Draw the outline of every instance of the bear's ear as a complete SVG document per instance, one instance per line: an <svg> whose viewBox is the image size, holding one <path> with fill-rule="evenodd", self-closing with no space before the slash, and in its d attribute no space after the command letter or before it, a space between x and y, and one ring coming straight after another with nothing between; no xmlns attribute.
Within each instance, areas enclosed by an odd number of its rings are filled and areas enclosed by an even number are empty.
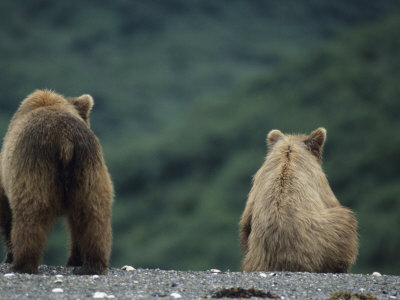
<svg viewBox="0 0 400 300"><path fill-rule="evenodd" d="M326 129L321 127L313 131L307 138L304 142L306 145L309 151L310 151L321 161L323 148L326 138Z"/></svg>
<svg viewBox="0 0 400 300"><path fill-rule="evenodd" d="M268 145L270 148L280 139L284 137L284 135L281 131L277 130L271 130L268 134L267 139Z"/></svg>
<svg viewBox="0 0 400 300"><path fill-rule="evenodd" d="M94 101L91 95L87 94L84 94L79 97L75 98L69 98L68 101L72 104L73 104L75 108L78 112L79 114L86 123L89 124L89 115L92 108L94 104Z"/></svg>

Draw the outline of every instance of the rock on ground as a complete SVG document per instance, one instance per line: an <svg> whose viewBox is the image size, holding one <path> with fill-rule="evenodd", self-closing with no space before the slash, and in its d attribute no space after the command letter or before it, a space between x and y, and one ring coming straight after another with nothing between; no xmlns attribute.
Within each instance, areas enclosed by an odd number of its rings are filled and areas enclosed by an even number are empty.
<svg viewBox="0 0 400 300"><path fill-rule="evenodd" d="M356 274L327 274L280 272L264 272L244 273L238 272L182 271L151 269L138 269L130 271L112 268L107 276L80 276L72 275L72 268L60 267L40 266L38 275L18 274L7 274L8 265L0 264L0 299L139 299L163 298L170 299L202 299L214 296L226 297L231 296L247 296L256 295L260 297L280 299L329 299L333 296L340 300L338 296L348 290L348 295L353 294L353 299L358 299L369 294L370 299L400 299L400 276L379 276Z"/></svg>

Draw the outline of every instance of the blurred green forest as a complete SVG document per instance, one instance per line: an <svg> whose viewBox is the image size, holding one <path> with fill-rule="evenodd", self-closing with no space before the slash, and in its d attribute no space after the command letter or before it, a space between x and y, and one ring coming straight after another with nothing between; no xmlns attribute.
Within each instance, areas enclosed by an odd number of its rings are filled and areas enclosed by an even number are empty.
<svg viewBox="0 0 400 300"><path fill-rule="evenodd" d="M287 132L308 132L320 126L327 128L328 134L323 165L333 190L342 204L354 209L359 221L360 247L358 259L351 272L400 274L400 92L400 2L393 0L380 1L262 0L156 0L152 1L104 0L58 1L42 0L0 1L0 134L4 135L11 117L24 97L36 88L50 88L68 96L90 93L96 102L91 115L91 127L100 139L116 190L113 218L114 239L111 263L116 267L129 264L139 267L202 270L212 268L238 270L241 258L238 242L238 223L251 186L251 178L263 162L266 152L265 135L274 128ZM61 265L67 260L68 236L61 220L51 233L43 263Z"/></svg>

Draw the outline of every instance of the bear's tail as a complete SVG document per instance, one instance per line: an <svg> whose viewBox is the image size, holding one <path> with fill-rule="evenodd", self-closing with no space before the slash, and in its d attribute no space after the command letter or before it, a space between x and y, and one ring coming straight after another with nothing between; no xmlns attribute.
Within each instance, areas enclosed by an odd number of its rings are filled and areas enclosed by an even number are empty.
<svg viewBox="0 0 400 300"><path fill-rule="evenodd" d="M64 168L66 168L68 166L72 159L74 154L74 144L70 141L68 139L64 139L66 140L62 142L64 143L60 143L59 155L59 159L63 167Z"/></svg>

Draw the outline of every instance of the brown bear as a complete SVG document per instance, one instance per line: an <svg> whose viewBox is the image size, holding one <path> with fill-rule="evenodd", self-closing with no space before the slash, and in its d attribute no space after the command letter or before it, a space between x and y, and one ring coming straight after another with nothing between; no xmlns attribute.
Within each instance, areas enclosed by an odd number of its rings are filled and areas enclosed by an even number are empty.
<svg viewBox="0 0 400 300"><path fill-rule="evenodd" d="M66 98L48 90L37 90L23 101L11 121L4 140L0 156L0 227L6 247L6 255L5 262L12 263L11 271L23 273L37 273L40 260L46 242L47 234L57 217L66 215L70 234L71 248L67 266L76 266L74 274L107 274L112 237L111 228L111 208L113 196L113 186L103 158L102 150L98 140L89 127L89 113L93 105L93 98L89 95L83 95L77 98Z"/></svg>
<svg viewBox="0 0 400 300"><path fill-rule="evenodd" d="M240 242L244 257L241 267L243 271L288 271L311 272L330 272L334 273L347 272L350 266L355 260L358 250L357 222L351 210L341 206L332 191L321 166L321 160L323 147L326 137L326 129L318 128L308 136L302 135L285 135L278 130L272 130L267 137L269 150L264 163L254 176L253 183L240 223Z"/></svg>

